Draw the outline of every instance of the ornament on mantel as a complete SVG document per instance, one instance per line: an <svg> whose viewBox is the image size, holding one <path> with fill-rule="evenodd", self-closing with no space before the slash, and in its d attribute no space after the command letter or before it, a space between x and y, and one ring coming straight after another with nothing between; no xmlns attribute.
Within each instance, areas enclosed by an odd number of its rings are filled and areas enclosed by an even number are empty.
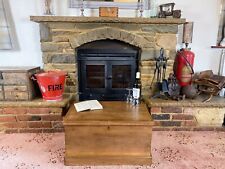
<svg viewBox="0 0 225 169"><path fill-rule="evenodd" d="M222 38L224 39L220 42L220 46L221 46L225 47L225 38Z"/></svg>
<svg viewBox="0 0 225 169"><path fill-rule="evenodd" d="M221 42L220 41L220 46L221 46L225 47L225 27L224 25L222 36L223 34L223 38Z"/></svg>
<svg viewBox="0 0 225 169"><path fill-rule="evenodd" d="M52 6L52 0L45 0L44 3L44 14L47 15L53 15L52 8L51 10Z"/></svg>

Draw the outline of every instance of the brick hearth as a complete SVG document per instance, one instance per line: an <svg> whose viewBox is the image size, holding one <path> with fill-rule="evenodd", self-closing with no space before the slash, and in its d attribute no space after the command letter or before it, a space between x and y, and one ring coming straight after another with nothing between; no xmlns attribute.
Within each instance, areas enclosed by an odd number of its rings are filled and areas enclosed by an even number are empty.
<svg viewBox="0 0 225 169"><path fill-rule="evenodd" d="M159 131L163 130L188 131L214 131L212 130L221 131L225 131L225 128L221 127L224 119L225 109L225 105L224 98L218 97L215 96L210 102L206 103L201 102L208 97L204 96L200 96L193 100L187 99L183 101L166 100L158 99L149 99L148 97L144 97L144 101L145 101L149 108L149 112L150 112L155 123L155 127L152 129Z"/></svg>
<svg viewBox="0 0 225 169"><path fill-rule="evenodd" d="M70 101L71 97L65 95L63 101L53 102L48 102L41 99L35 99L31 101L8 101L0 102L0 132L11 133L30 133L53 132L60 132L64 131L62 120L63 115L66 111L69 106Z"/></svg>

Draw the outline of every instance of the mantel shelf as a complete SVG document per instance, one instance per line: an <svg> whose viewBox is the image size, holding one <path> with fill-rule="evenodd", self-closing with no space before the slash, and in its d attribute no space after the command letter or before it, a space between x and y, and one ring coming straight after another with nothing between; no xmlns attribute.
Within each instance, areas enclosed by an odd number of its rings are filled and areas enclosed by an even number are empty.
<svg viewBox="0 0 225 169"><path fill-rule="evenodd" d="M30 16L30 20L36 22L40 23L41 22L64 22L83 23L129 23L148 24L184 24L186 21L186 19L167 18L137 18L139 17L134 18L122 17L117 18L109 17L85 17L67 16Z"/></svg>
<svg viewBox="0 0 225 169"><path fill-rule="evenodd" d="M225 49L225 46L211 46L211 48L220 49Z"/></svg>

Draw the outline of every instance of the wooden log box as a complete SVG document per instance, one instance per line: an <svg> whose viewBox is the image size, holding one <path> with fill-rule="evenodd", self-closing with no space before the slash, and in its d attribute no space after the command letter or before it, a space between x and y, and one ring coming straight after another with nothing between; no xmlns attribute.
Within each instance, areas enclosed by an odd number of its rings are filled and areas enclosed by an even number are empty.
<svg viewBox="0 0 225 169"><path fill-rule="evenodd" d="M32 100L37 94L39 90L37 86L32 82L31 77L34 74L40 71L40 67L0 67L0 100L9 101L15 101Z"/></svg>
<svg viewBox="0 0 225 169"><path fill-rule="evenodd" d="M133 106L128 103L120 101L106 101L100 103L104 106L102 110L98 110L77 112L72 104L67 114L64 118L63 122L65 130L65 165L140 165L150 165L152 161L151 153L151 149L152 119L145 104L141 104L137 106Z"/></svg>

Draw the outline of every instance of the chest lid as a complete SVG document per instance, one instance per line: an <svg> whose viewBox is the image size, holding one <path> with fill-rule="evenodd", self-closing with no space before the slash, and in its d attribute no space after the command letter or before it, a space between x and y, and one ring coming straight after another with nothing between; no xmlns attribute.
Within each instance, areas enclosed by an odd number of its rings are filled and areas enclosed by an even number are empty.
<svg viewBox="0 0 225 169"><path fill-rule="evenodd" d="M145 104L141 103L140 105L134 106L130 104L123 101L103 101L99 103L101 103L103 107L103 109L99 110L93 110L89 111L77 112L74 106L74 104L71 105L69 110L63 121L64 125L100 125L98 126L105 125L122 125L120 126L127 125L152 125L153 123L151 117Z"/></svg>

